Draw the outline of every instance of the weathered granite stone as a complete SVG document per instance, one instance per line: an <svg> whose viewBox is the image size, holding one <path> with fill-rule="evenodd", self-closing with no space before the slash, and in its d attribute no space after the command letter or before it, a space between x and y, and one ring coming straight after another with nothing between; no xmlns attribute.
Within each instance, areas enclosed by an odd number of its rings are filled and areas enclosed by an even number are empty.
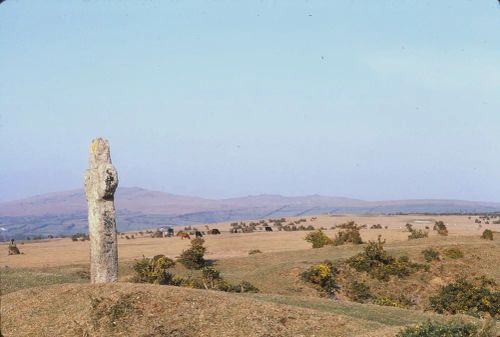
<svg viewBox="0 0 500 337"><path fill-rule="evenodd" d="M104 283L117 281L118 275L118 259L116 225L114 201L114 194L118 185L118 179L117 172L111 162L109 145L108 141L102 138L97 138L92 141L89 151L89 168L86 170L84 182L85 190L88 206L88 217L90 244L90 263L91 283Z"/></svg>

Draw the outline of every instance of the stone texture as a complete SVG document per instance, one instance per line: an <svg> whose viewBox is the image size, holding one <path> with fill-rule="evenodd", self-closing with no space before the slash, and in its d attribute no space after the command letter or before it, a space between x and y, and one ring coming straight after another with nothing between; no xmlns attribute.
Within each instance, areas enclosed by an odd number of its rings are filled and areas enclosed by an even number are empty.
<svg viewBox="0 0 500 337"><path fill-rule="evenodd" d="M117 281L118 275L118 258L115 211L114 202L114 194L118 185L118 179L117 172L111 161L109 144L107 140L102 138L97 138L92 141L89 151L89 168L86 170L84 182L88 208L88 217L90 244L91 283L104 283Z"/></svg>

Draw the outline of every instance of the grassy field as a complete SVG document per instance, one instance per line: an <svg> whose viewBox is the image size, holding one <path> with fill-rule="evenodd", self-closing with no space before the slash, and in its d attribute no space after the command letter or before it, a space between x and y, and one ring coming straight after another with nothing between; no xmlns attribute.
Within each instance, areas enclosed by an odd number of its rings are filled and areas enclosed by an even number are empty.
<svg viewBox="0 0 500 337"><path fill-rule="evenodd" d="M117 297L97 290L98 295L92 292L92 286L88 286L88 263L83 253L89 254L87 242L73 242L68 239L52 240L19 245L24 255L4 257L0 271L2 299L2 325L4 336L50 336L46 330L33 332L28 329L12 330L24 309L16 311L15 307L21 302L29 310L31 304L39 306L32 318L38 325L49 324L41 315L44 311L59 312L48 299L42 306L30 299L34 296L48 297L47 291L60 292L61 284L76 284L65 290L80 299L80 291L87 294L82 306L65 304L75 299L67 298L65 302L51 297L62 309L79 317L79 326L92 335L106 332L112 336L127 336L138 331L150 331L143 336L162 336L160 326L167 326L167 319L163 316L147 328L147 322L126 315L122 318L130 321L135 327L106 330L104 326L96 326L84 316L78 316L77 311L82 310L92 317L92 302L89 298L100 298L112 307L132 293L155 294L157 308L168 311L174 296L176 305L182 302L177 296L193 297L190 310L179 309L170 313L172 319L189 322L186 315L196 318L191 332L178 328L178 336L221 336L238 336L241 331L246 331L242 336L310 336L334 336L393 336L403 326L431 319L447 320L451 317L423 311L427 304L427 300L438 288L462 275L469 277L484 276L494 280L500 280L500 240L486 241L479 238L480 232L469 217L455 219L457 226L448 225L450 236L438 236L433 233L426 239L407 240L408 233L403 229L404 223L417 217L388 217L391 221L386 225L377 218L369 218L368 223L380 223L389 228L362 230L363 241L374 240L380 235L388 240L384 248L392 255L406 255L413 261L425 264L421 250L431 247L441 252L446 248L457 247L465 254L463 258L455 259L445 258L429 264L429 271L422 271L401 280L392 278L390 282L379 282L362 275L357 275L375 289L387 288L389 292L410 294L417 302L411 310L349 301L340 293L336 299L324 298L322 294L300 279L299 274L313 264L328 260L340 262L362 251L366 245L348 245L313 249L303 239L307 232L257 232L249 234L230 234L224 231L222 235L206 237L207 257L228 282L249 281L261 290L256 294L232 294L164 286L134 285L126 283L133 274L132 266L136 258L161 254L175 257L188 246L188 240L140 237L134 240L120 240L120 282L117 290L121 295ZM157 311L141 300L132 304L138 310L152 319ZM199 272L186 269L178 263L172 272L183 277L197 276ZM239 332L231 331L226 325L239 319L245 322ZM218 317L207 314L210 302L218 303L220 312ZM62 327L53 325L50 329L60 329L60 336L70 336L77 330L65 331ZM241 312L230 309L231 302L245 308ZM259 316L260 312L277 320L272 322ZM259 249L264 253L248 255L250 249ZM258 330L264 323L269 325L269 330ZM284 310L293 319L276 313ZM327 234L332 236L339 230L327 230ZM201 334L207 326L211 329L211 333ZM470 317L460 317L467 320L478 321ZM207 316L216 321L206 322ZM38 267L34 266L40 261L45 261ZM331 325L326 320L339 323ZM280 320L289 323L279 325Z"/></svg>

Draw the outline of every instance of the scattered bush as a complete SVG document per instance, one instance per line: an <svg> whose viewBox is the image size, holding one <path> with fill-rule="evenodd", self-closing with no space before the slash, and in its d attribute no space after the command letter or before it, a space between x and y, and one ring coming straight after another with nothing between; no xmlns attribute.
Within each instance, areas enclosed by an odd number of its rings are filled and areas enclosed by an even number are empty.
<svg viewBox="0 0 500 337"><path fill-rule="evenodd" d="M329 296L333 296L338 290L338 286L336 282L336 277L338 273L338 269L335 267L331 261L325 261L322 263L316 264L310 267L305 271L301 273L301 277L303 281L313 284L318 290L324 292Z"/></svg>
<svg viewBox="0 0 500 337"><path fill-rule="evenodd" d="M376 225L372 225L371 224L370 229L382 229L382 225L381 224L377 224Z"/></svg>
<svg viewBox="0 0 500 337"><path fill-rule="evenodd" d="M409 241L410 240L415 239L425 238L428 237L428 232L421 230L417 230L412 228L410 232L412 233L408 236Z"/></svg>
<svg viewBox="0 0 500 337"><path fill-rule="evenodd" d="M20 255L21 253L19 249L16 244L12 243L10 243L8 247L8 255Z"/></svg>
<svg viewBox="0 0 500 337"><path fill-rule="evenodd" d="M446 226L443 221L439 221L435 222L433 229L437 231L439 235L447 236L448 235L448 231Z"/></svg>
<svg viewBox="0 0 500 337"><path fill-rule="evenodd" d="M248 254L251 255L262 253L263 252L258 249L252 249L254 250L250 250Z"/></svg>
<svg viewBox="0 0 500 337"><path fill-rule="evenodd" d="M206 265L206 262L204 258L204 254L207 248L203 246L204 242L203 238L196 238L191 240L191 247L183 251L178 259L178 262L182 263L186 268L191 269L200 269Z"/></svg>
<svg viewBox="0 0 500 337"><path fill-rule="evenodd" d="M72 235L71 238L72 241L84 241L89 240L89 235L84 233L76 233Z"/></svg>
<svg viewBox="0 0 500 337"><path fill-rule="evenodd" d="M362 282L353 281L349 286L346 292L347 297L351 300L356 302L363 303L372 298L372 294L370 290L369 286Z"/></svg>
<svg viewBox="0 0 500 337"><path fill-rule="evenodd" d="M481 238L484 239L489 240L493 240L493 232L489 229L485 229L482 234Z"/></svg>
<svg viewBox="0 0 500 337"><path fill-rule="evenodd" d="M488 313L493 317L499 314L500 306L500 292L490 290L485 283L475 284L463 278L459 278L458 280L445 286L441 287L437 295L430 298L430 305L433 310L439 313L444 313L455 314L459 313L466 314L478 317L483 313Z"/></svg>
<svg viewBox="0 0 500 337"><path fill-rule="evenodd" d="M167 270L175 265L175 262L171 259L162 255L157 255L152 258L148 258L144 257L133 264L133 268L136 273L132 280L133 282L140 283L171 284L173 277Z"/></svg>
<svg viewBox="0 0 500 337"><path fill-rule="evenodd" d="M323 231L320 229L314 231L307 234L305 238L306 241L312 244L312 248L320 248L326 245L329 245L333 243L332 239L330 238L325 234L324 235Z"/></svg>
<svg viewBox="0 0 500 337"><path fill-rule="evenodd" d="M440 256L439 252L435 250L432 248L428 248L424 250L423 249L422 253L426 261L429 262L436 260L438 261L440 259L439 256Z"/></svg>
<svg viewBox="0 0 500 337"><path fill-rule="evenodd" d="M411 299L410 299L403 295L401 295L397 297L387 296L381 297L374 299L372 303L378 305L385 306L389 306L403 308L408 308L415 304L414 303Z"/></svg>
<svg viewBox="0 0 500 337"><path fill-rule="evenodd" d="M454 321L447 323L435 322L431 321L427 321L426 323L421 324L411 327L407 327L401 330L395 337L448 337L446 336L455 337L476 337L477 327L471 323L467 323L460 321Z"/></svg>
<svg viewBox="0 0 500 337"><path fill-rule="evenodd" d="M443 250L443 255L448 258L454 259L463 258L464 254L463 253L460 249L455 247L451 247Z"/></svg>
<svg viewBox="0 0 500 337"><path fill-rule="evenodd" d="M362 244L363 242L361 238L359 230L367 226L359 226L353 221L349 222L336 227L344 229L338 233L335 237L332 244L336 246L341 245L348 243L358 244Z"/></svg>
<svg viewBox="0 0 500 337"><path fill-rule="evenodd" d="M401 278L409 275L414 271L426 267L419 264L410 262L407 256L403 256L395 258L389 255L383 248L384 241L379 237L377 242L370 241L364 252L358 254L348 259L347 262L350 266L359 272L367 272L372 277L384 281L388 281L391 275Z"/></svg>

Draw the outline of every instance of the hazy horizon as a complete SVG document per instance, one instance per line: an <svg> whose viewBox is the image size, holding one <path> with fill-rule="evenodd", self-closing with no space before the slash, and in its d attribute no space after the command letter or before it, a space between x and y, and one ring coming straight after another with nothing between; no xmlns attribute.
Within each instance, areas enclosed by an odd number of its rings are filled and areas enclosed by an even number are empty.
<svg viewBox="0 0 500 337"><path fill-rule="evenodd" d="M450 199L444 198L440 199L436 198L419 198L397 199L372 199L354 198L346 196L338 195L309 194L297 195L272 194L268 193L239 195L228 197L223 197L219 198L215 197L206 197L195 195L178 194L156 189L148 189L138 186L119 186L116 195L120 196L120 189L139 189L151 192L156 192L170 194L177 196L186 197L198 198L217 201L220 201L232 199L259 197L282 197L286 198L303 197L322 197L331 198L348 199L371 202L409 201L414 200L419 200L423 201L427 200L432 201L460 201L484 203L493 203L500 204L500 202L485 200L457 199ZM7 200L0 200L0 203L7 203L21 201L26 199L49 195L52 194L58 195L69 192L80 191L84 194L83 188L73 188L75 189L62 190L36 194L25 197Z"/></svg>
<svg viewBox="0 0 500 337"><path fill-rule="evenodd" d="M369 200L452 199L500 202L500 48L500 8L497 1L381 2L266 1L237 3L196 1L174 2L145 1L137 2L87 1L67 3L58 1L28 2L8 0L0 5L0 71L4 80L0 85L0 202L51 192L82 188L90 139L101 136L110 140L112 158L123 186L135 186L176 194L218 199L263 194L294 196L315 194Z"/></svg>

